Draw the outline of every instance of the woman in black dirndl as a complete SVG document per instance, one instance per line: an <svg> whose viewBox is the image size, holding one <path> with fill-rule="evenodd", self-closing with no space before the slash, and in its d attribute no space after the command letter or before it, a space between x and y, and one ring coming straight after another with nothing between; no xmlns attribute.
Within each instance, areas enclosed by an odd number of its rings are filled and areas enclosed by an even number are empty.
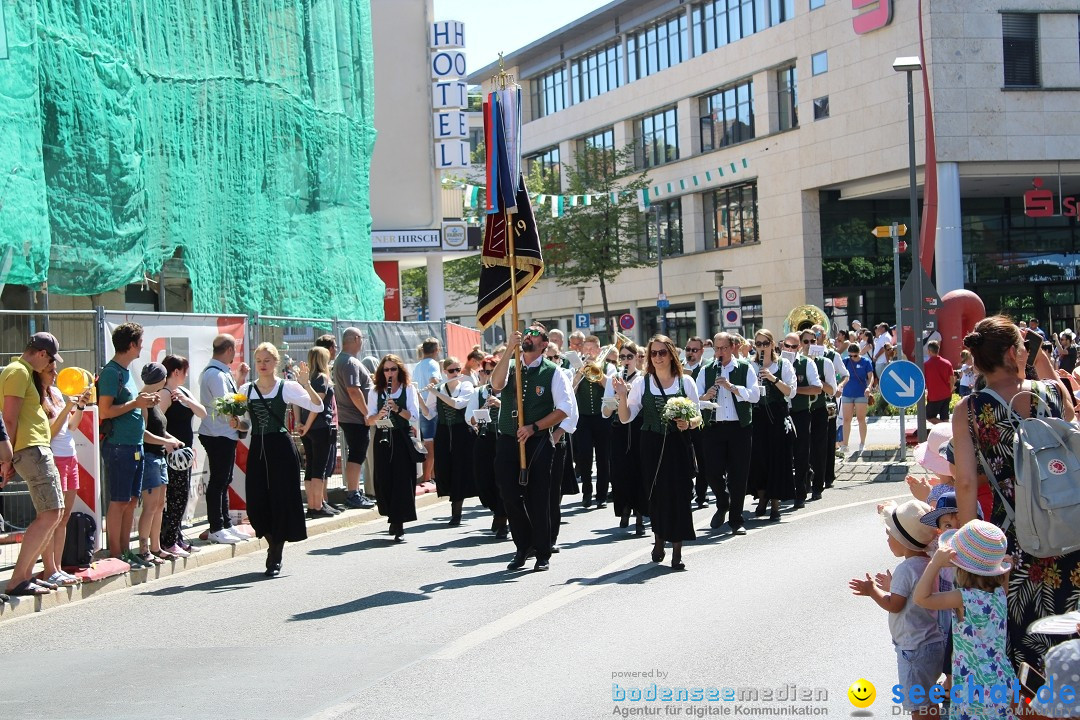
<svg viewBox="0 0 1080 720"><path fill-rule="evenodd" d="M482 505L493 512L492 530L498 539L505 539L508 535L508 521L496 483L494 460L496 447L497 427L501 404L499 394L493 391L489 381L492 370L496 363L494 357L488 356L483 360L479 373L479 378L483 384L477 387L471 396L466 411L466 420L475 433L472 457L472 465L477 495ZM488 420L479 422L473 416L478 411L488 411Z"/></svg>
<svg viewBox="0 0 1080 720"><path fill-rule="evenodd" d="M378 512L388 519L390 533L396 542L404 542L404 522L416 521L415 492L417 473L417 460L413 454L410 422L419 413L416 389L410 385L408 371L400 357L390 353L382 358L376 370L372 389L368 391L367 404L369 413L366 424L376 427L373 447L374 459L374 481Z"/></svg>
<svg viewBox="0 0 1080 720"><path fill-rule="evenodd" d="M301 473L299 457L285 421L287 405L294 404L313 412L320 412L324 408L321 401L310 385L308 365L301 361L297 374L298 381L280 379L277 375L280 356L276 347L269 343L262 343L256 349L254 357L257 379L242 386L239 392L247 397L251 439L245 484L247 513L257 537L265 538L268 544L266 575L272 578L280 573L284 543L306 540L305 515L300 487Z"/></svg>
<svg viewBox="0 0 1080 720"><path fill-rule="evenodd" d="M753 411L753 435L749 484L758 500L754 517L762 517L771 503L770 521L780 521L780 501L793 499L795 495L792 452L792 438L788 426L788 399L794 396L796 382L793 365L780 356L773 333L763 328L755 334L756 361L752 367L764 389Z"/></svg>
<svg viewBox="0 0 1080 720"><path fill-rule="evenodd" d="M436 482L438 497L450 497L452 513L449 526L460 526L463 503L466 498L476 496L472 467L474 435L466 422L465 409L473 390L473 384L462 375L462 364L454 357L448 357L442 361L443 371L448 380L440 385L435 377L429 386L428 415L434 414L438 424L434 442Z"/></svg>
<svg viewBox="0 0 1080 720"><path fill-rule="evenodd" d="M662 562L665 554L664 545L669 540L672 544L672 569L685 570L681 557L682 542L695 539L692 509L694 474L693 447L685 431L700 424L700 416L691 422L684 420L669 421L664 419L664 409L668 400L677 397L688 397L696 406L698 399L696 384L690 376L684 374L672 341L664 335L655 335L649 340L646 375L635 379L629 387L619 376L613 379L614 390L619 398L619 418L627 424L641 413L640 452L641 470L646 487L650 488L649 511L654 537L653 562Z"/></svg>
<svg viewBox="0 0 1080 720"><path fill-rule="evenodd" d="M608 398L616 398L612 377L608 379L602 412L606 416L616 413L612 426L611 455L611 476L613 483L613 500L614 512L620 519L620 527L628 527L631 513L636 517L636 534L642 537L645 533L644 517L649 513L649 488L643 484L640 460L640 432L643 418L640 413L629 423L621 423L616 412L617 407L611 407L607 402ZM619 368L617 376L629 385L639 376L636 366L638 347L634 342L630 342L623 345L618 354Z"/></svg>

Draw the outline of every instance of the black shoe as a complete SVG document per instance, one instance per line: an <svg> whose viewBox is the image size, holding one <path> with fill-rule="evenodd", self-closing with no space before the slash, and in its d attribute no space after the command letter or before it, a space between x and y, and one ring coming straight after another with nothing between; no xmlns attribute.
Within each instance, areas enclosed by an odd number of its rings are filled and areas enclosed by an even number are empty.
<svg viewBox="0 0 1080 720"><path fill-rule="evenodd" d="M732 534L737 536L741 535L745 535L748 533L744 527L740 526L732 529Z"/></svg>
<svg viewBox="0 0 1080 720"><path fill-rule="evenodd" d="M495 535L496 539L503 540L508 537L508 528L504 527L496 531Z"/></svg>
<svg viewBox="0 0 1080 720"><path fill-rule="evenodd" d="M718 509L714 514L710 522L710 526L712 529L716 529L720 527L724 522L724 515L722 511Z"/></svg>
<svg viewBox="0 0 1080 720"><path fill-rule="evenodd" d="M699 498L697 501L697 505L698 509L702 509L708 507L709 507L709 501L705 498Z"/></svg>
<svg viewBox="0 0 1080 720"><path fill-rule="evenodd" d="M592 505L592 498L590 497L584 497L582 503L584 508L589 509Z"/></svg>
<svg viewBox="0 0 1080 720"><path fill-rule="evenodd" d="M335 517L337 513L331 513L321 508L313 510L308 510L306 515L308 519L317 519Z"/></svg>
<svg viewBox="0 0 1080 720"><path fill-rule="evenodd" d="M673 562L671 566L673 570L678 571L682 571L686 569L685 563L681 562Z"/></svg>
<svg viewBox="0 0 1080 720"><path fill-rule="evenodd" d="M550 551L552 554L556 554L560 552L560 547L556 544L552 544Z"/></svg>
<svg viewBox="0 0 1080 720"><path fill-rule="evenodd" d="M781 516L779 510L773 510L770 514L769 521L781 521Z"/></svg>
<svg viewBox="0 0 1080 720"><path fill-rule="evenodd" d="M759 505L755 508L754 517L764 517L767 513L767 509L765 505Z"/></svg>
<svg viewBox="0 0 1080 720"><path fill-rule="evenodd" d="M526 562L527 557L525 553L518 551L515 555L512 561L508 564L507 569L511 571L519 570L523 568Z"/></svg>
<svg viewBox="0 0 1080 720"><path fill-rule="evenodd" d="M461 516L459 515L457 516L452 516L448 524L451 527L456 527L461 525Z"/></svg>
<svg viewBox="0 0 1080 720"><path fill-rule="evenodd" d="M813 493L809 499L811 501L817 501L822 499L822 495L819 491L818 493Z"/></svg>
<svg viewBox="0 0 1080 720"><path fill-rule="evenodd" d="M405 539L403 531L400 531L394 535L394 543L404 543Z"/></svg>
<svg viewBox="0 0 1080 720"><path fill-rule="evenodd" d="M549 559L540 559L538 558L534 566L534 571L545 571L549 570Z"/></svg>
<svg viewBox="0 0 1080 720"><path fill-rule="evenodd" d="M333 515L337 515L341 513L341 511L330 504L328 502L324 501L321 507L322 511L329 513Z"/></svg>
<svg viewBox="0 0 1080 720"><path fill-rule="evenodd" d="M359 501L359 507L362 509L368 509L372 508L376 506L376 502L371 498L360 492Z"/></svg>
<svg viewBox="0 0 1080 720"><path fill-rule="evenodd" d="M654 549L651 556L653 562L658 563L662 562L665 556L665 551L662 549Z"/></svg>
<svg viewBox="0 0 1080 720"><path fill-rule="evenodd" d="M643 518L639 516L637 519L635 528L636 532L636 535L640 537L645 535L645 527Z"/></svg>
<svg viewBox="0 0 1080 720"><path fill-rule="evenodd" d="M596 505L597 509L607 508L607 504L606 500L599 500L598 498Z"/></svg>
<svg viewBox="0 0 1080 720"><path fill-rule="evenodd" d="M800 501L795 503L792 507L793 510L796 510L805 508L805 503L804 501Z"/></svg>
<svg viewBox="0 0 1080 720"><path fill-rule="evenodd" d="M620 523L619 528L627 528L629 524L629 512L624 512L620 519Z"/></svg>

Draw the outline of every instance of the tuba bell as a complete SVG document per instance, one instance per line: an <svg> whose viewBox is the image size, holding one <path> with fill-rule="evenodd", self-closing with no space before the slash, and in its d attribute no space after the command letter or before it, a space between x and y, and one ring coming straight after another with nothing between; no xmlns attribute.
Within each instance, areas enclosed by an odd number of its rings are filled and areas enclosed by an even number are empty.
<svg viewBox="0 0 1080 720"><path fill-rule="evenodd" d="M825 337L829 337L831 330L831 324L824 311L816 306L808 304L796 307L789 314L785 320L783 328L785 335L794 332L801 332L815 325L821 325L824 329Z"/></svg>

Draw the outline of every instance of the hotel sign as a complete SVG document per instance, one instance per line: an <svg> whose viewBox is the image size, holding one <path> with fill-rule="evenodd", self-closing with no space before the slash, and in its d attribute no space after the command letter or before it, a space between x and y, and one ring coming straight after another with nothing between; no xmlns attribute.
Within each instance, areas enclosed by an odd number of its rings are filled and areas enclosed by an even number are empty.
<svg viewBox="0 0 1080 720"><path fill-rule="evenodd" d="M861 35L883 28L891 23L893 15L893 0L851 0L853 10L862 12L853 18L853 26L856 33Z"/></svg>
<svg viewBox="0 0 1080 720"><path fill-rule="evenodd" d="M435 168L440 169L468 168L470 159L469 132L466 111L468 104L466 56L462 51L465 46L464 24L457 21L441 21L432 24L430 30L430 66L432 79L434 158Z"/></svg>
<svg viewBox="0 0 1080 720"><path fill-rule="evenodd" d="M372 231L371 236L373 250L403 250L440 248L442 244L441 233L439 229L418 229L411 230Z"/></svg>

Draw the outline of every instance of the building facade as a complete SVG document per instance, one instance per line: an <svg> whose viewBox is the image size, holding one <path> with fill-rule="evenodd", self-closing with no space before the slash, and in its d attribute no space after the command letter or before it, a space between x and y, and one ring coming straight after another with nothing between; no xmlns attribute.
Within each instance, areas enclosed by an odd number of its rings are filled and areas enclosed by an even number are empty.
<svg viewBox="0 0 1080 720"><path fill-rule="evenodd" d="M917 3L882 0L869 4L835 0L619 0L505 57L508 70L520 78L524 99L523 154L557 174L581 146L634 148L634 162L651 180L650 236L639 240L648 247L662 246L668 329L678 342L719 329L718 282L741 289L741 330L780 329L792 308L808 303L822 307L839 327L895 320L892 243L869 234L876 225L909 222L907 80L891 66L898 57L921 56ZM981 294L989 311L1036 315L1056 329L1078 317L1076 212L1063 198L1080 189L1080 118L1072 110L1080 99L1080 45L1077 6L1064 0L1033 0L1018 6L1003 1L936 0L922 8L935 135L938 180L935 280L939 295L964 286ZM652 267L624 271L609 293L612 315L630 313L636 320L633 334L642 339L658 329L658 271ZM598 288L585 286L583 297L549 277L521 299L521 315L570 328L575 312L602 315ZM914 73L917 182L922 199L926 150L922 75ZM1056 196L1053 216L1025 215L1024 198L1036 177ZM469 80L482 84L498 69L492 66L475 71ZM900 258L905 278L911 266L910 253Z"/></svg>

